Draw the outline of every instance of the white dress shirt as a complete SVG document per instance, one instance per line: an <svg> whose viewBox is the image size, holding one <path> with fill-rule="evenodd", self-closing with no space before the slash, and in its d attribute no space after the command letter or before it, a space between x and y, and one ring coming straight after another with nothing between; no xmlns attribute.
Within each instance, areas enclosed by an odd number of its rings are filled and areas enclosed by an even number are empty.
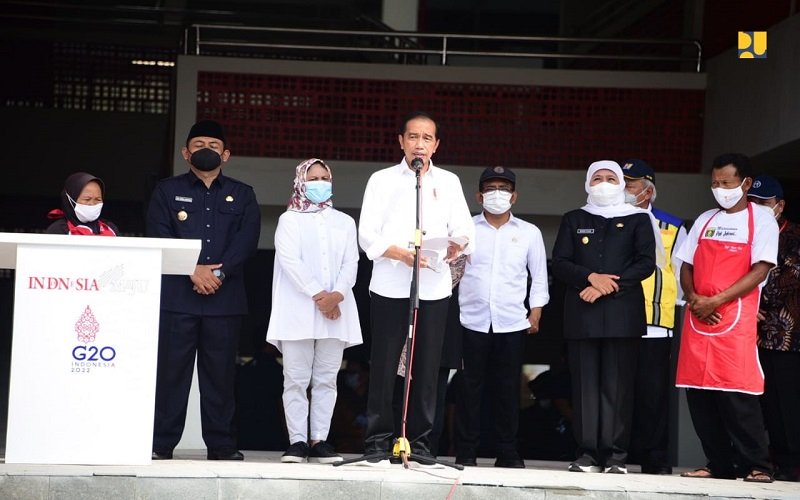
<svg viewBox="0 0 800 500"><path fill-rule="evenodd" d="M488 332L491 325L493 332L499 333L526 330L530 327L528 319L529 312L523 304L528 293L530 308L542 307L549 302L546 253L541 232L536 226L511 215L509 220L499 228L492 227L481 213L473 218L479 244L468 260L459 290L460 320L463 326L476 332ZM528 271L532 280L528 288Z"/></svg>
<svg viewBox="0 0 800 500"><path fill-rule="evenodd" d="M403 262L383 257L384 252L393 245L403 248L412 248L415 234L416 176L404 160L399 164L373 173L367 184L362 205L359 226L359 241L367 256L374 262L369 290L388 298L409 298L412 269ZM468 243L463 253L470 254L475 246L474 227L459 179L455 174L435 167L431 161L428 171L421 177L420 225L423 232L423 242L436 238L466 238ZM437 300L451 296L451 278L449 266L443 265L436 271L426 268L420 270L419 292L421 300ZM440 254L446 253L446 249L441 249Z"/></svg>
<svg viewBox="0 0 800 500"><path fill-rule="evenodd" d="M362 343L360 324L352 288L355 284L359 259L355 223L351 217L332 208L315 213L285 212L280 216L275 235L275 246L276 252L272 288L272 307L266 340L281 349L280 341L333 338L344 341L348 347ZM339 305L341 316L334 320L325 318L311 297L322 291L338 291L345 298Z"/></svg>

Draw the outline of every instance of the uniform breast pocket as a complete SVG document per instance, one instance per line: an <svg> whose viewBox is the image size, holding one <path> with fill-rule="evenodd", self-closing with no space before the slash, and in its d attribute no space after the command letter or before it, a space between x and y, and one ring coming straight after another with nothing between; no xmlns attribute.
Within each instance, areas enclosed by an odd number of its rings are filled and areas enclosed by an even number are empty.
<svg viewBox="0 0 800 500"><path fill-rule="evenodd" d="M173 227L177 227L182 237L188 232L190 232L200 223L200 216L199 207L190 203L176 201L172 201L169 208Z"/></svg>
<svg viewBox="0 0 800 500"><path fill-rule="evenodd" d="M243 214L244 210L243 205L233 202L223 202L219 207L218 212L223 215L235 217L239 217Z"/></svg>

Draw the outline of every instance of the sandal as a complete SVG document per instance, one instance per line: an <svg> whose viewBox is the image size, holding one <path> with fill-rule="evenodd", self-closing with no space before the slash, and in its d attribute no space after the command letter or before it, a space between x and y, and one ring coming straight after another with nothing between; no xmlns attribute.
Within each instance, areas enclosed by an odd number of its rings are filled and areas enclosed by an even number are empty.
<svg viewBox="0 0 800 500"><path fill-rule="evenodd" d="M757 470L754 470L743 479L746 482L771 483L774 481L772 475L766 472L761 471Z"/></svg>
<svg viewBox="0 0 800 500"><path fill-rule="evenodd" d="M714 478L714 477L709 468L705 467L701 467L692 471L684 472L680 474L681 477L698 478Z"/></svg>

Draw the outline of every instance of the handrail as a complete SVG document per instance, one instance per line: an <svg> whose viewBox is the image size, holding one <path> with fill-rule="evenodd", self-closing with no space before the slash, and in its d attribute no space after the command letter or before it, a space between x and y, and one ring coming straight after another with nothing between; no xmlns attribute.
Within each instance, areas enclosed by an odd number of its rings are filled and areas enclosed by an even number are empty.
<svg viewBox="0 0 800 500"><path fill-rule="evenodd" d="M694 63L696 73L701 71L702 59L702 45L698 40L676 39L628 39L545 36L485 35L442 33L425 33L402 31L372 31L312 29L272 27L238 26L212 24L192 24L187 30L186 40L191 29L195 31L194 55L201 55L202 46L213 46L355 52L431 55L438 55L442 65L447 65L449 56L473 56L585 60L620 60ZM392 38L404 42L401 47L358 47L353 45L351 39L348 45L273 43L250 41L233 41L216 39L202 35L214 30L223 30L235 32L251 32L315 35L357 36L378 39ZM645 54L585 54L565 51L563 44L616 44L638 46L692 46L696 51L695 57L679 56L661 56ZM482 50L456 50L448 47L458 40L524 42L545 42L559 44L559 48L554 52L531 51L516 52L505 50L492 51ZM424 48L418 44L420 40L438 40L441 48L437 49ZM189 46L184 49L189 54Z"/></svg>

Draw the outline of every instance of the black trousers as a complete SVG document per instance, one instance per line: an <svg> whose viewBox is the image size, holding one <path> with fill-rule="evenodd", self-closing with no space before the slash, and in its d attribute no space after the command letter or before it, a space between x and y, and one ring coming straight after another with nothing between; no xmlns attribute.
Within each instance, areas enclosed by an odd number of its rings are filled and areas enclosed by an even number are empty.
<svg viewBox="0 0 800 500"><path fill-rule="evenodd" d="M409 299L397 299L384 297L373 293L371 297L371 329L372 333L370 378L367 408L367 426L365 442L365 454L391 451L393 437L400 434L401 429L395 429L392 407L393 395L398 364L403 345L408 334ZM414 451L430 452L429 435L432 429L436 408L437 382L449 300L445 298L433 301L420 301L413 357L412 378L407 421L406 435Z"/></svg>
<svg viewBox="0 0 800 500"><path fill-rule="evenodd" d="M632 433L630 447L631 455L635 455L643 468L659 468L671 466L668 453L669 437L669 406L671 386L671 372L670 357L672 338L642 339L639 345L639 352L635 385Z"/></svg>
<svg viewBox="0 0 800 500"><path fill-rule="evenodd" d="M198 377L200 396L202 435L208 450L229 450L237 448L233 424L235 405L235 359L242 316L200 316L162 311L160 319L159 344L153 448L158 451L171 451L180 441L184 428L195 359L197 355Z"/></svg>
<svg viewBox="0 0 800 500"><path fill-rule="evenodd" d="M519 420L520 377L525 331L502 333L493 333L491 327L489 333L479 332L464 328L463 345L463 358L464 362L462 383L456 420L458 433L457 454L462 457L475 457L478 449L480 433L481 400L485 389L492 392L494 404L494 443L497 456L516 454Z"/></svg>
<svg viewBox="0 0 800 500"><path fill-rule="evenodd" d="M624 465L627 459L632 423L634 381L639 338L602 338L594 339L568 340L568 361L572 380L573 404L573 428L578 448L578 457L587 456L600 466Z"/></svg>
<svg viewBox="0 0 800 500"><path fill-rule="evenodd" d="M442 434L443 434L446 416L446 400L450 368L440 367L437 376L437 391L435 415L432 429L428 435L428 439L431 453L435 456L439 455ZM403 396L405 378L398 375L395 381L395 387L393 397L393 401L394 429L400 429L402 424Z"/></svg>
<svg viewBox="0 0 800 500"><path fill-rule="evenodd" d="M764 417L769 436L770 446L776 466L782 469L792 469L800 467L800 352L793 352L759 349L759 357L765 376L765 391L761 399Z"/></svg>
<svg viewBox="0 0 800 500"><path fill-rule="evenodd" d="M698 389L687 389L687 401L695 430L700 440L708 462L708 467L716 478L736 478L737 464L745 475L754 469L769 473L773 472L769 460L766 435L758 396L736 392Z"/></svg>

